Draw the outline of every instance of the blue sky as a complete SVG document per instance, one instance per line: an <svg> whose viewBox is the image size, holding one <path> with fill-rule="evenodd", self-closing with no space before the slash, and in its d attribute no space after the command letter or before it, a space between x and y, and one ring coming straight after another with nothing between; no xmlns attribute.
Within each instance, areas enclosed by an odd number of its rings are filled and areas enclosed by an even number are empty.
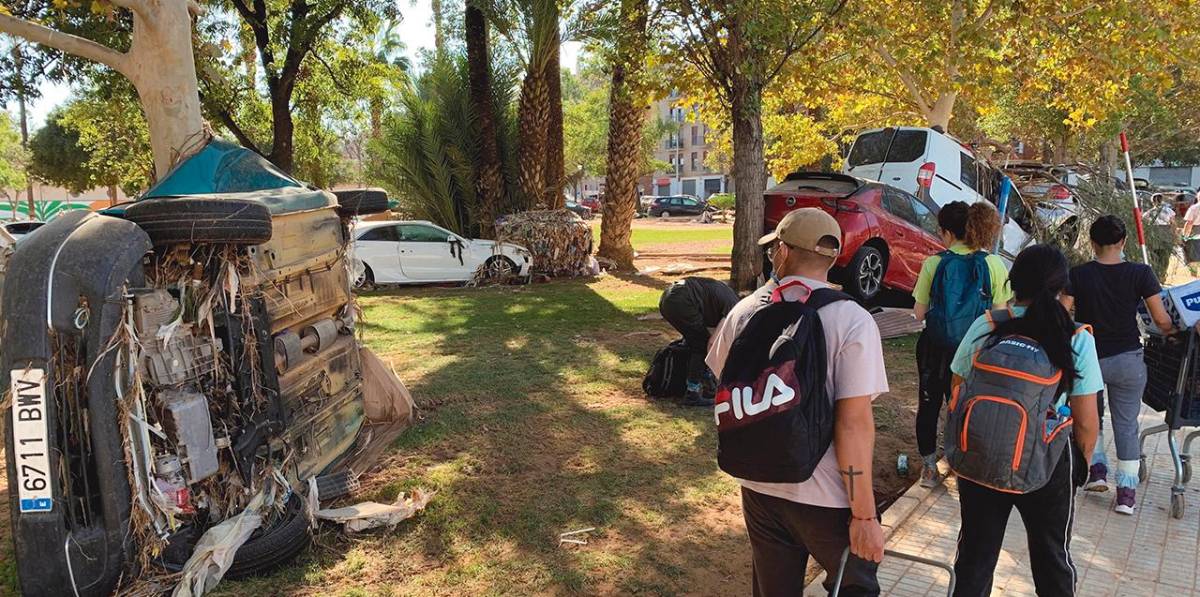
<svg viewBox="0 0 1200 597"><path fill-rule="evenodd" d="M406 44L406 52L412 62L416 63L418 52L424 49L431 49L434 44L431 5L430 0L397 0L403 17L400 33ZM67 100L71 94L70 86L57 84L45 84L40 87L42 96L29 106L30 127L34 131L43 124L46 116L53 108ZM563 45L560 64L575 71L580 44L572 42ZM15 102L10 102L6 109L15 116L17 109Z"/></svg>

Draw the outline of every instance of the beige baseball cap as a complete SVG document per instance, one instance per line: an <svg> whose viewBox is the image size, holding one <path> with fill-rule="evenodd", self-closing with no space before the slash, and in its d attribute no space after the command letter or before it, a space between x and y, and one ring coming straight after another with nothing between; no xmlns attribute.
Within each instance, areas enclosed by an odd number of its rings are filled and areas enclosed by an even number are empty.
<svg viewBox="0 0 1200 597"><path fill-rule="evenodd" d="M778 239L789 245L830 257L837 257L840 250L842 232L836 220L826 212L818 208L799 208L786 214L774 231L760 238L757 244L766 245ZM831 237L838 243L838 248L821 247L818 241L827 236Z"/></svg>

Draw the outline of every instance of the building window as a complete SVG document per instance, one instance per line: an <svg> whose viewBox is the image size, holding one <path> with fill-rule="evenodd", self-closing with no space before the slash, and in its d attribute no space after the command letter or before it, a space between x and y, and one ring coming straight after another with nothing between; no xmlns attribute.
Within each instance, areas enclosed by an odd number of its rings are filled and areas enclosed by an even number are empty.
<svg viewBox="0 0 1200 597"><path fill-rule="evenodd" d="M698 168L697 163L697 158L698 154L696 152L692 152L690 157L691 167L691 171L695 172Z"/></svg>
<svg viewBox="0 0 1200 597"><path fill-rule="evenodd" d="M703 168L705 172L709 172L710 168L708 164L708 151L703 152L702 161Z"/></svg>
<svg viewBox="0 0 1200 597"><path fill-rule="evenodd" d="M700 136L699 133L701 128L697 125L693 124L691 127L691 144L694 146L700 144L699 140Z"/></svg>

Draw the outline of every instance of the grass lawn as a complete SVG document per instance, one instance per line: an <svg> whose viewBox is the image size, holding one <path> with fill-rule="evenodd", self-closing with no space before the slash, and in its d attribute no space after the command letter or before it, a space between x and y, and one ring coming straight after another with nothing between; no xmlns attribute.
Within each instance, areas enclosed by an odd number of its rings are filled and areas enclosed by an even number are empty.
<svg viewBox="0 0 1200 597"><path fill-rule="evenodd" d="M663 281L648 277L607 277L521 287L409 290L363 296L365 342L394 364L418 401L421 420L401 437L355 499L393 500L399 492L420 486L437 492L427 509L395 529L350 537L323 526L314 543L294 564L270 577L220 584L217 595L318 595L685 594L725 595L749 592L750 561L736 484L716 468L712 410L685 408L644 398L639 383L654 352L675 334L661 321L638 321L637 316L655 312ZM899 370L891 385L906 397L881 397L876 404L881 453L894 449L887 443L911 444L911 371ZM911 339L887 343L888 363L913 360ZM586 545L558 545L559 533L595 526ZM11 562L11 543L0 535L0 562ZM877 459L877 472L887 480L890 452ZM11 563L0 563L0 583L13 582Z"/></svg>
<svg viewBox="0 0 1200 597"><path fill-rule="evenodd" d="M642 219L634 222L631 237L632 245L636 251L645 251L648 247L666 245L723 241L731 247L732 233L732 227L720 224L689 226L678 224L668 224L648 223ZM594 239L598 244L600 237L600 223L595 221L592 225Z"/></svg>

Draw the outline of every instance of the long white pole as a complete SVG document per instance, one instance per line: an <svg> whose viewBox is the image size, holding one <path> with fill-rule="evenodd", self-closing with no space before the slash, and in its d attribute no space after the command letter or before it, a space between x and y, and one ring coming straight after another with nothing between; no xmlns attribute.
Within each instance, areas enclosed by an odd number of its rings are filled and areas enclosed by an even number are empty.
<svg viewBox="0 0 1200 597"><path fill-rule="evenodd" d="M1149 265L1148 251L1146 244L1140 204L1136 191L1131 163L1128 140L1124 131L1120 132L1120 141L1125 163L1127 182L1133 201L1133 212L1138 238L1139 244L1143 258L1143 263Z"/></svg>

